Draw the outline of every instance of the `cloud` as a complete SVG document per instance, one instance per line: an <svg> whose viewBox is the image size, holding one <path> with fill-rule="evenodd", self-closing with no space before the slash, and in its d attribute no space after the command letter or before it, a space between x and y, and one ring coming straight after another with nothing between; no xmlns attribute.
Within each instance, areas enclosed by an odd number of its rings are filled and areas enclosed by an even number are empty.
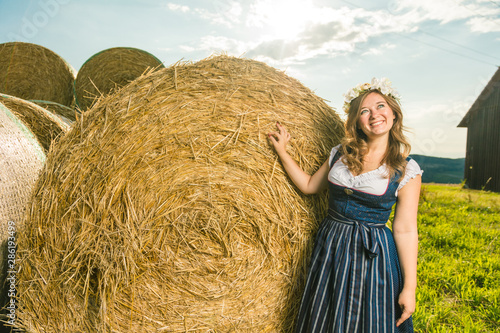
<svg viewBox="0 0 500 333"><path fill-rule="evenodd" d="M284 40L271 40L262 42L248 51L247 55L250 57L263 56L270 58L274 60L283 60L286 58L294 58L299 54L299 50L301 46L300 42L296 41L289 42Z"/></svg>
<svg viewBox="0 0 500 333"><path fill-rule="evenodd" d="M189 13L209 22L210 24L228 27L232 27L240 23L239 19L243 12L241 4L235 0L213 0L215 1L205 2L210 5L207 7L189 7L185 5L181 5L174 3L168 3L164 6L169 10L173 12Z"/></svg>
<svg viewBox="0 0 500 333"><path fill-rule="evenodd" d="M171 3L169 3L166 5L168 9L175 12L175 11L179 11L185 13L190 11L190 9L188 6Z"/></svg>
<svg viewBox="0 0 500 333"><path fill-rule="evenodd" d="M473 32L485 33L492 32L500 32L500 19L492 19L481 17L475 17L471 19L466 23L468 24Z"/></svg>
<svg viewBox="0 0 500 333"><path fill-rule="evenodd" d="M188 52L193 52L197 51L197 49L191 46L187 45L180 45L179 48L181 51Z"/></svg>
<svg viewBox="0 0 500 333"><path fill-rule="evenodd" d="M418 30L419 26L426 22L435 21L444 24L459 20L465 21L472 31L482 33L500 30L500 18L490 19L492 15L500 13L500 7L494 8L479 0L467 4L453 0L422 0L417 2L411 0L391 1L387 7L376 10L367 10L363 8L333 7L319 7L310 0L256 0L239 3L233 0L216 0L213 8L198 8L191 10L204 19L217 26L222 26L238 30L239 36L246 36L237 40L226 37L229 31L213 30L210 36L203 37L197 45L184 46L184 49L219 50L223 49L230 54L241 54L258 59L271 62L279 61L285 64L301 63L305 60L320 56L333 57L360 51L359 46L370 42L379 37L394 33L410 34ZM384 43L375 47L369 45L362 54L382 54L386 49L395 48L394 44Z"/></svg>
<svg viewBox="0 0 500 333"><path fill-rule="evenodd" d="M412 153L436 156L450 156L451 152L449 147L458 147L457 143L466 139L463 137L458 141L452 141L456 139L456 135L451 134L457 132L456 127L464 115L464 103L456 103L452 105L446 104L422 105L406 105L404 114L406 126L409 130L408 136L412 145ZM459 153L464 148L458 149L453 154ZM418 127L418 131L414 130Z"/></svg>
<svg viewBox="0 0 500 333"><path fill-rule="evenodd" d="M393 32L413 31L414 27L404 19L400 19L383 10L379 11L367 11L363 9L350 10L344 7L338 9L328 8L315 8L319 11L313 14L314 20L310 18L303 30L292 39L276 39L264 40L257 44L255 48L249 50L248 55L257 56L274 60L280 60L288 63L301 62L306 59L324 55L330 57L354 52L359 44L367 42L374 37ZM377 48L379 55L388 46L393 48L392 44L385 43ZM377 52L374 48L371 53Z"/></svg>
<svg viewBox="0 0 500 333"><path fill-rule="evenodd" d="M260 43L246 53L248 56L258 58L263 60L278 61L285 63L285 64L300 63L308 59L322 55L326 55L330 57L351 52L353 51L353 44L348 42L330 41L323 42L320 47L311 47L299 40L295 41L273 40Z"/></svg>
<svg viewBox="0 0 500 333"><path fill-rule="evenodd" d="M403 15L416 25L426 21L437 21L441 24L446 24L454 21L465 20L470 27L472 31L484 33L499 31L500 27L500 23L498 17L500 13L500 7L496 6L491 6L491 2L478 0L470 2L450 0L443 0L439 1L431 0L422 0L418 1L408 0L403 0L397 1L393 0L391 5L388 6L390 12L396 15Z"/></svg>
<svg viewBox="0 0 500 333"><path fill-rule="evenodd" d="M300 40L310 48L317 48L322 46L326 42L333 40L346 41L346 42L356 40L356 32L346 29L345 25L338 21L332 21L324 24L314 24L307 27L299 36Z"/></svg>
<svg viewBox="0 0 500 333"><path fill-rule="evenodd" d="M271 27L275 29L283 27L289 33L296 33L302 29L304 22L308 21L310 17L314 15L317 7L313 5L311 0L275 0L271 1L267 0L254 0L248 8L248 13L245 21L247 26L261 28Z"/></svg>
<svg viewBox="0 0 500 333"><path fill-rule="evenodd" d="M420 128L425 127L433 128L437 127L448 128L455 128L465 115L475 100L475 97L471 96L465 96L460 99L447 100L442 103L438 103L430 105L426 102L416 102L405 105L406 112L405 117L408 122L413 124Z"/></svg>
<svg viewBox="0 0 500 333"><path fill-rule="evenodd" d="M379 55L383 54L385 50L393 49L397 46L394 44L389 43L385 43L375 48L369 48L368 51L364 52L363 55Z"/></svg>
<svg viewBox="0 0 500 333"><path fill-rule="evenodd" d="M243 12L243 8L239 2L228 0L229 1L214 0L212 9L202 8L198 8L195 10L201 18L206 20L213 24L225 26L230 28L240 23L240 18Z"/></svg>
<svg viewBox="0 0 500 333"><path fill-rule="evenodd" d="M189 52L201 51L218 52L224 52L230 55L239 56L246 52L250 48L246 43L236 39L220 36L215 36L209 35L202 38L196 44L196 46L190 45L181 45L180 47L182 51Z"/></svg>
<svg viewBox="0 0 500 333"><path fill-rule="evenodd" d="M407 15L413 18L413 22L421 22L429 20L437 20L444 24L454 20L458 20L467 18L471 16L471 12L465 8L457 4L457 2L453 0L442 0L438 1L432 0L422 0L418 1L406 0L397 1L397 6L391 11L395 14L399 14L403 11L410 11Z"/></svg>

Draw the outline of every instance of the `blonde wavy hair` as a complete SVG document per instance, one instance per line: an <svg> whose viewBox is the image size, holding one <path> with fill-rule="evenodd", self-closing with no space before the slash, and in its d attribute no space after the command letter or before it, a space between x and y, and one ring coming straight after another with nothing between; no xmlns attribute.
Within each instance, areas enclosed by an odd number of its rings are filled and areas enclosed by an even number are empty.
<svg viewBox="0 0 500 333"><path fill-rule="evenodd" d="M403 115L400 104L393 97L384 95L379 90L375 89L366 92L354 99L351 103L348 112L348 117L345 126L345 135L340 149L342 154L342 160L351 172L357 175L361 173L363 169L363 159L368 150L367 141L367 137L358 125L358 121L360 117L360 109L367 95L371 93L376 93L383 97L395 115L394 123L389 133L389 139L388 148L381 162L382 164L386 164L388 171L387 177L391 178L396 176L396 181L398 181L404 176L407 163L406 159L411 151L411 146L403 132L406 128L403 125Z"/></svg>

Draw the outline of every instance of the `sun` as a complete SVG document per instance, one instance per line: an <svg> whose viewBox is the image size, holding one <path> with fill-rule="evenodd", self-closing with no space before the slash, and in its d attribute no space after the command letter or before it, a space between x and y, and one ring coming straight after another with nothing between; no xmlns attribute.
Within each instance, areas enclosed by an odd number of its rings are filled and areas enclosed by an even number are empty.
<svg viewBox="0 0 500 333"><path fill-rule="evenodd" d="M304 30L307 24L311 22L314 16L313 14L315 10L314 6L310 0L258 0L253 6L254 14L253 21L266 30L267 34L276 39L282 39L287 40L294 39L298 34Z"/></svg>

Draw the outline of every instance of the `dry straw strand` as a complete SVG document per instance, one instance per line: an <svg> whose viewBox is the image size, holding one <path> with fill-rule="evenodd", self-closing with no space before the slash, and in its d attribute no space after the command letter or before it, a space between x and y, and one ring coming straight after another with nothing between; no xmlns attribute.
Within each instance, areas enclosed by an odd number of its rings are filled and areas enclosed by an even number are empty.
<svg viewBox="0 0 500 333"><path fill-rule="evenodd" d="M76 120L76 116L78 112L75 108L71 108L54 102L48 101L34 100L30 100L30 102L34 103L53 113L54 114L67 124L71 126L72 123Z"/></svg>
<svg viewBox="0 0 500 333"><path fill-rule="evenodd" d="M52 51L42 46L34 44L21 42L9 42L0 44L0 93L2 93L28 100L42 100L54 102L70 107L74 104L74 98L73 85L76 74L75 70L62 58Z"/></svg>
<svg viewBox="0 0 500 333"><path fill-rule="evenodd" d="M15 232L23 225L26 206L36 180L45 160L45 153L34 136L21 120L0 102L0 277L1 281L6 281L6 277L15 278L15 274L11 273L13 269L8 264L8 259L7 254L14 255L7 251L8 240L15 244L16 236ZM10 288L10 280L0 286L0 300L4 306L7 302L7 292ZM10 320L2 316L0 320Z"/></svg>
<svg viewBox="0 0 500 333"><path fill-rule="evenodd" d="M277 119L294 134L288 151L307 172L313 173L327 158L330 150L343 137L343 124L335 112L322 100L296 80L273 68L254 60L218 55L194 63L186 62L143 75L114 94L100 99L50 151L29 206L28 221L19 238L20 268L18 279L22 308L18 313L18 326L30 332L62 331L67 332L290 332L298 309L314 233L327 207L326 195L310 196L300 194L287 177L270 144L258 138L275 129Z"/></svg>
<svg viewBox="0 0 500 333"><path fill-rule="evenodd" d="M52 142L69 130L69 124L65 122L60 118L56 116L52 113L36 104L16 97L3 94L0 94L0 102L19 118L20 118L35 136L47 154Z"/></svg>
<svg viewBox="0 0 500 333"><path fill-rule="evenodd" d="M77 104L80 109L84 111L91 107L98 98L113 92L137 78L149 69L162 68L163 63L154 56L146 51L135 48L125 47L115 47L98 52L88 59L82 66L78 72L75 82L75 91Z"/></svg>

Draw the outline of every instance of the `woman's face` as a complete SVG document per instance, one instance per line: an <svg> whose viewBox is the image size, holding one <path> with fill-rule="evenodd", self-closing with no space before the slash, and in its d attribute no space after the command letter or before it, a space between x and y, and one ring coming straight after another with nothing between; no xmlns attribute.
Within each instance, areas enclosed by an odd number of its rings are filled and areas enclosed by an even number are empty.
<svg viewBox="0 0 500 333"><path fill-rule="evenodd" d="M388 136L389 132L392 128L395 117L395 115L383 96L376 92L372 92L366 96L360 108L358 122L358 126L365 134L370 139L374 139L379 137Z"/></svg>

